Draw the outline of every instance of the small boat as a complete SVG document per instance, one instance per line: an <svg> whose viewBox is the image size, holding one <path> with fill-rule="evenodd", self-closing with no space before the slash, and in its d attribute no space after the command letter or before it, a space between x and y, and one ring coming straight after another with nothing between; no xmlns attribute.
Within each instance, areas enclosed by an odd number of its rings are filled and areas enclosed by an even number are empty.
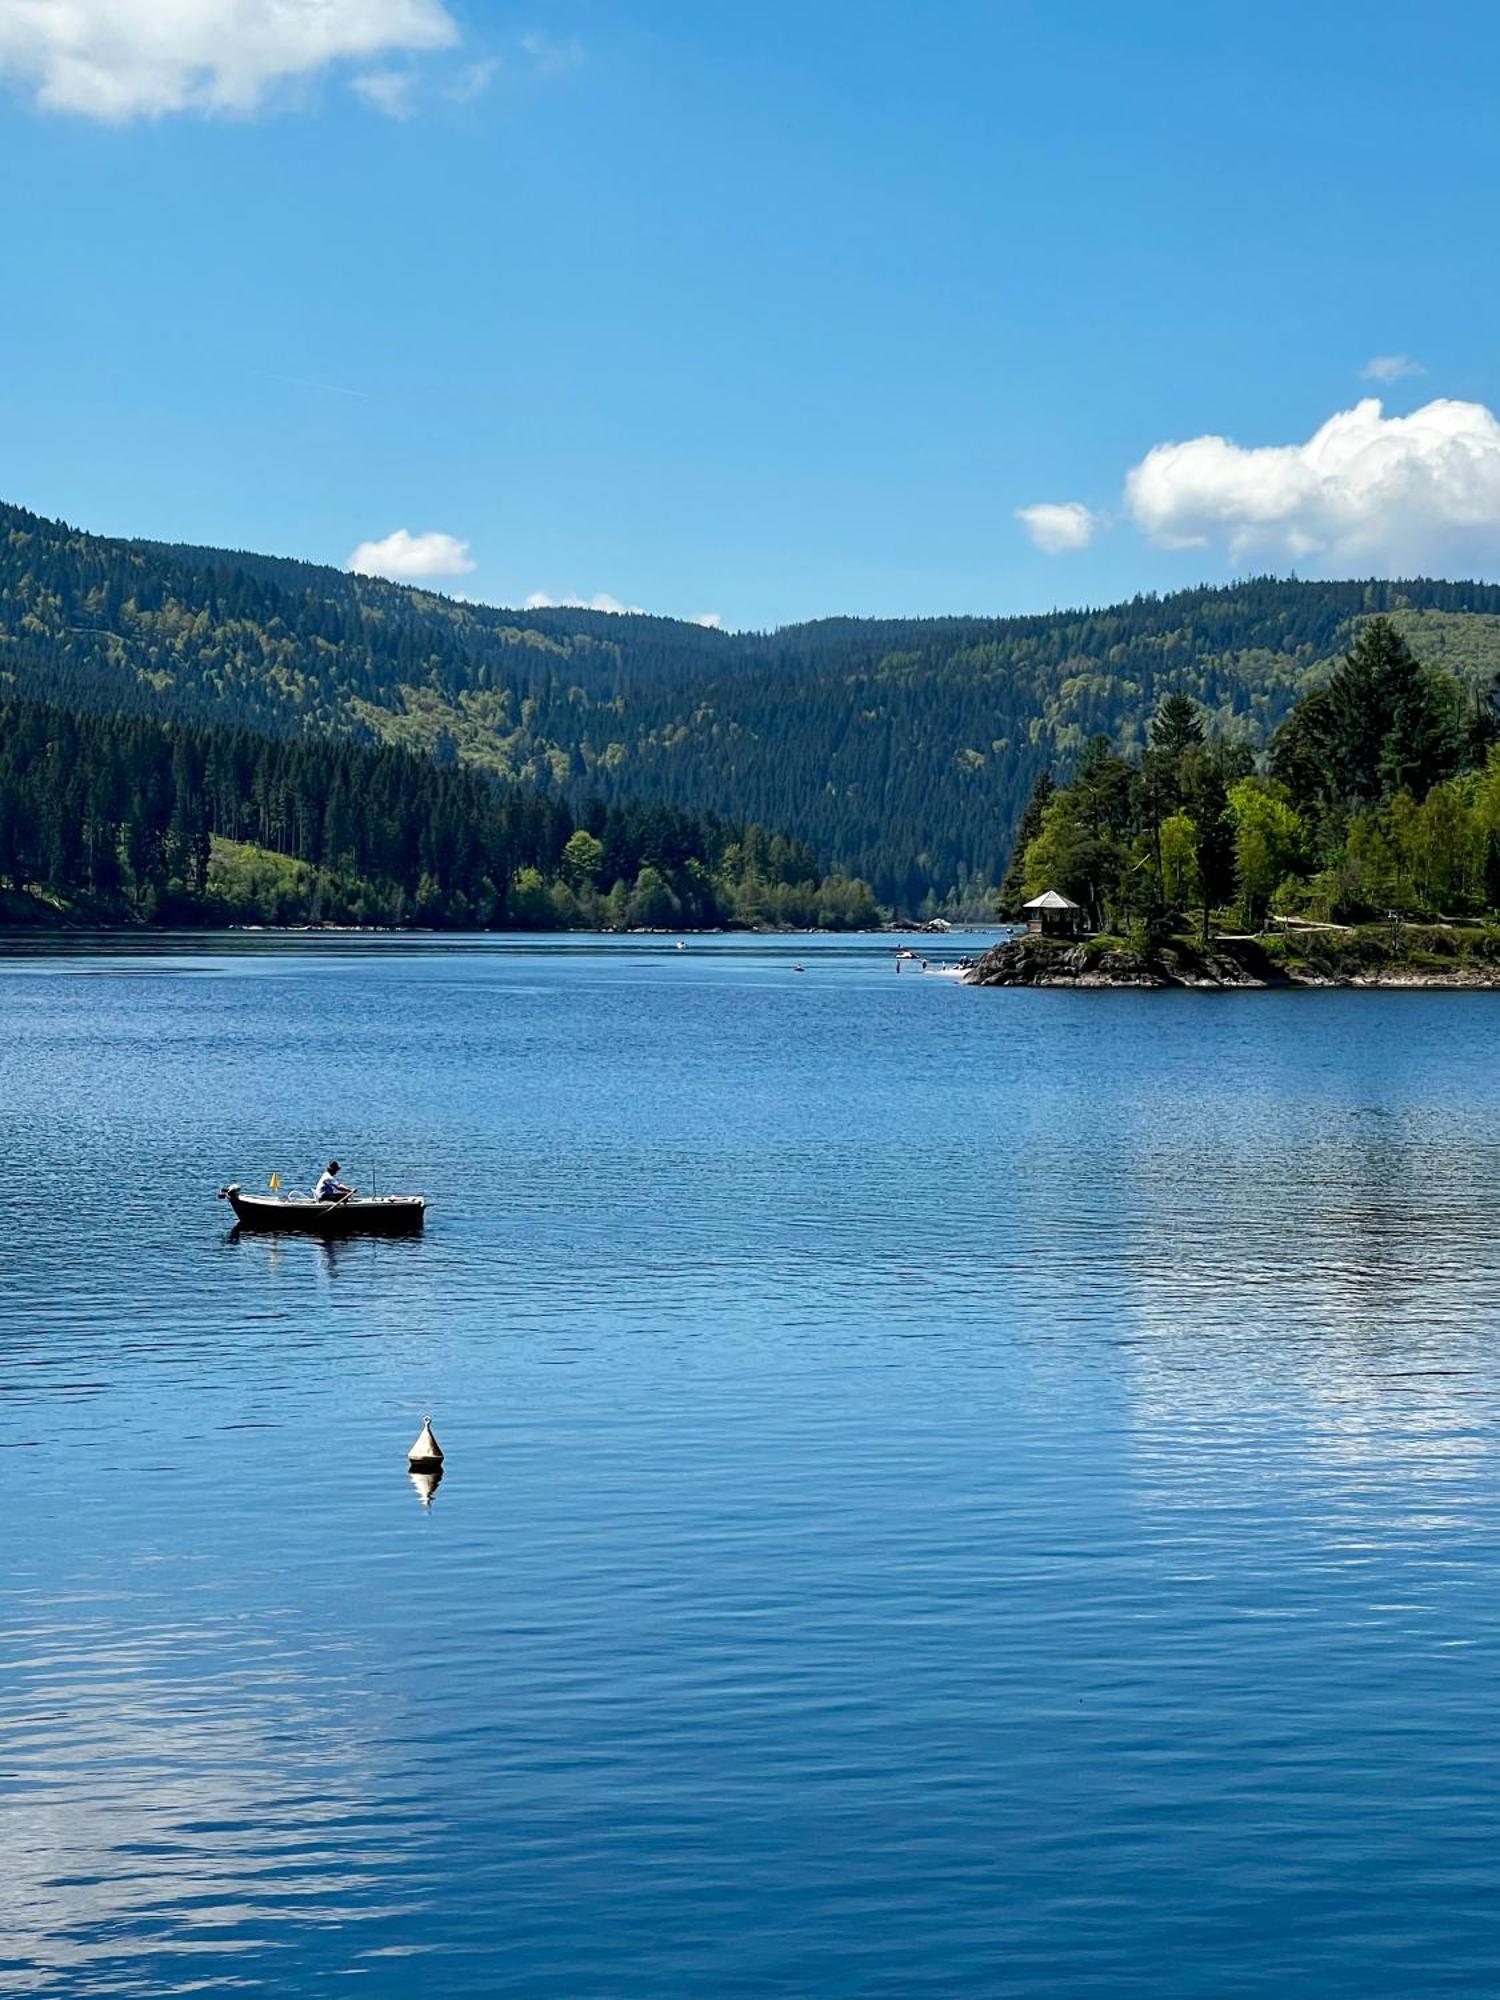
<svg viewBox="0 0 1500 2000"><path fill-rule="evenodd" d="M245 1193L236 1183L219 1190L221 1199L227 1199L241 1228L264 1231L299 1231L323 1235L360 1233L401 1235L419 1232L423 1227L426 1202L423 1196L348 1197L337 1201L319 1202L307 1197Z"/></svg>

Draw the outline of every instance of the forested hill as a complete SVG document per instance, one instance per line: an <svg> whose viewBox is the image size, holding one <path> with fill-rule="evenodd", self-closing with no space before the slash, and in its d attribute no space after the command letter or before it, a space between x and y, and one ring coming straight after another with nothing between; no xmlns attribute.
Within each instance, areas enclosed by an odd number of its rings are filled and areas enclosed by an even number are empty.
<svg viewBox="0 0 1500 2000"><path fill-rule="evenodd" d="M882 901L911 913L1000 881L1020 812L1042 768L1062 770L1097 732L1132 752L1163 692L1180 689L1201 703L1215 732L1262 745L1299 696L1321 680L1370 613L1389 611L1421 656L1479 682L1500 668L1500 587L1445 582L1303 583L1259 579L1096 610L1011 619L825 620L768 634L728 634L663 618L563 609L515 611L479 606L287 559L94 537L14 508L0 508L0 693L282 734L335 733L408 747L580 800L649 800L788 830L841 872L866 878Z"/></svg>
<svg viewBox="0 0 1500 2000"><path fill-rule="evenodd" d="M238 729L89 714L34 702L0 700L0 921L344 923L453 928L694 928L765 924L833 928L869 927L878 917L866 885L821 874L810 851L792 840L659 806L588 806L576 817L565 802L401 750L312 735L269 737Z"/></svg>

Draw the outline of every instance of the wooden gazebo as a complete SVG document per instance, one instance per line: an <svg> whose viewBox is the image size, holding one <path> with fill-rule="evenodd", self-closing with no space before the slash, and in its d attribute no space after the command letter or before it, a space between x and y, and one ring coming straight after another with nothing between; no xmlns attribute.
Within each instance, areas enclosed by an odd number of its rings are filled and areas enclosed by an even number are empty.
<svg viewBox="0 0 1500 2000"><path fill-rule="evenodd" d="M1085 913L1080 905L1056 890L1050 889L1023 905L1030 933L1039 935L1074 938L1080 936L1085 928Z"/></svg>

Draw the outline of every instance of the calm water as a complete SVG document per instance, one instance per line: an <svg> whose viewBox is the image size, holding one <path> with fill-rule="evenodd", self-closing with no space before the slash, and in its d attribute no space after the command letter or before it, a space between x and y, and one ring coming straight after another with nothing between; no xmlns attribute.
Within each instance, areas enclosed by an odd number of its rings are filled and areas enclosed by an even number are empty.
<svg viewBox="0 0 1500 2000"><path fill-rule="evenodd" d="M5 1166L0 1392L6 1531L0 1554L0 1990L8 1994L1043 1995L1493 1993L1500 1985L1500 999L1466 994L1153 995L984 992L893 973L887 941L836 942L313 944L16 955L0 958L0 1114ZM360 1184L424 1189L435 1203L424 1240L335 1246L231 1238L220 1183L306 1182L331 1147ZM404 1450L429 1408L450 1463L429 1509L406 1478Z"/></svg>

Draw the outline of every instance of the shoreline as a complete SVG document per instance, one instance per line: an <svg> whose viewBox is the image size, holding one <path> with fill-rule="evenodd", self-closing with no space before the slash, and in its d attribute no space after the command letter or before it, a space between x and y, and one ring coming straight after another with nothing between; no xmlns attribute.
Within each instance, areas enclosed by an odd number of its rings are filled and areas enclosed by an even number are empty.
<svg viewBox="0 0 1500 2000"><path fill-rule="evenodd" d="M1287 990L1409 990L1500 991L1500 935L1481 930L1458 942L1450 932L1420 929L1408 949L1393 949L1388 931L1351 930L1347 944L1309 946L1305 940L1278 934L1265 938L1214 939L1207 948L1180 937L1151 948L1135 948L1118 939L1094 938L1078 943L1029 935L1012 938L984 952L964 974L964 984L981 987L1037 987L1052 990L1192 990L1217 992Z"/></svg>
<svg viewBox="0 0 1500 2000"><path fill-rule="evenodd" d="M290 937L297 936L533 936L659 939L699 939L719 937L814 938L856 937L924 941L932 954L977 937L992 937L1002 924L953 925L944 935L929 933L921 924L864 926L845 929L822 926L743 925L634 927L550 926L465 927L461 928L414 924L264 923L239 920L216 922L140 922L121 917L69 915L54 920L5 921L0 916L0 943L6 939L108 934L143 938L203 935Z"/></svg>

